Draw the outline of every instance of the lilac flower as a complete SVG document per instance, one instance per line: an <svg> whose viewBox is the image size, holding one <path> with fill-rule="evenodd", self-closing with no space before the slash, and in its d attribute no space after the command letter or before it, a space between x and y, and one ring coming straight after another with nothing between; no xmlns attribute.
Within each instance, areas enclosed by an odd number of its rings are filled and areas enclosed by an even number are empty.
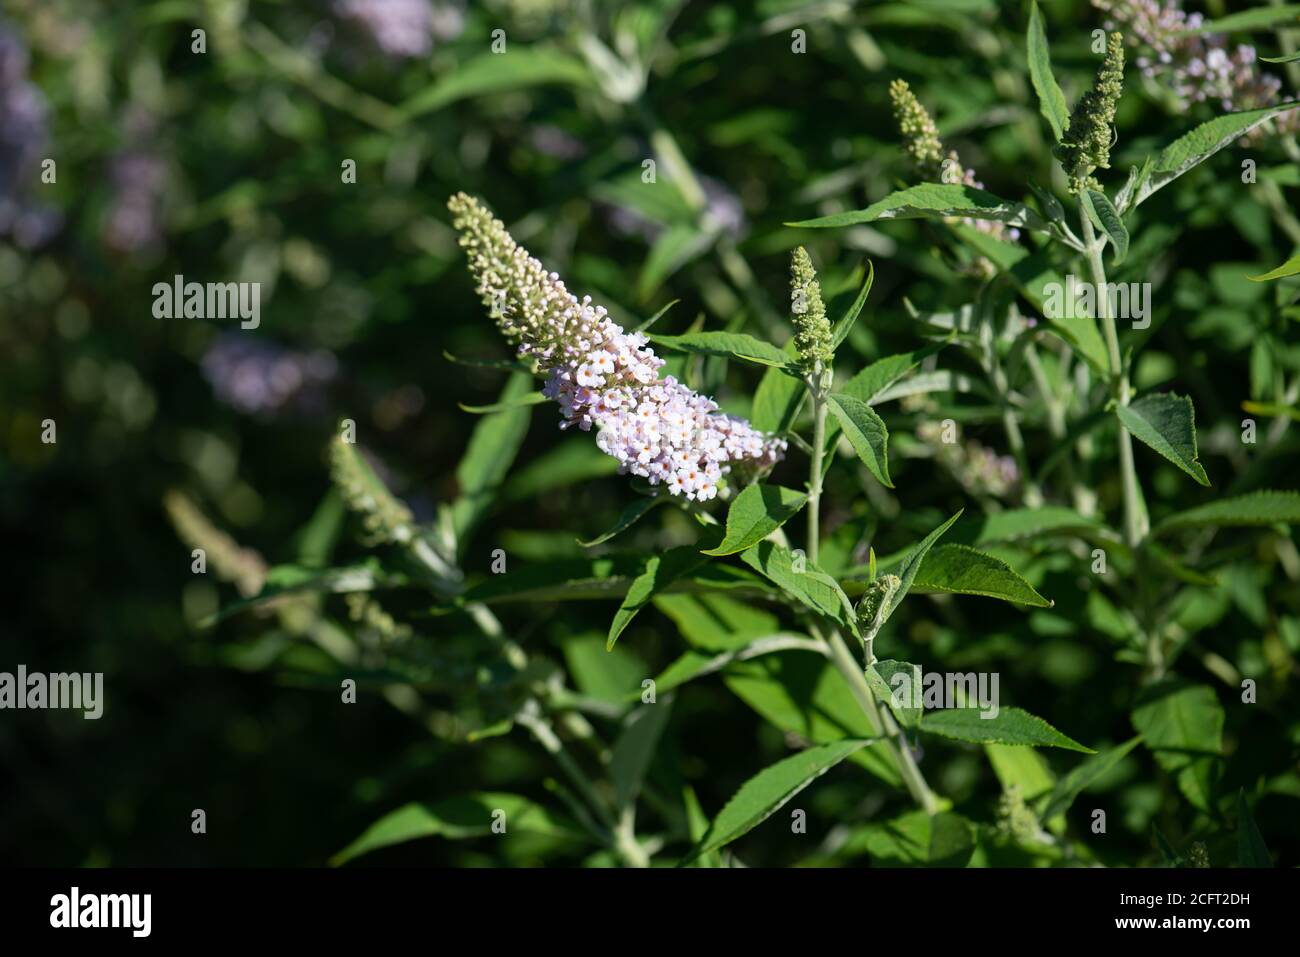
<svg viewBox="0 0 1300 957"><path fill-rule="evenodd" d="M360 27L384 54L397 58L412 58L426 56L433 50L435 11L429 0L335 0L334 11L339 17Z"/></svg>
<svg viewBox="0 0 1300 957"><path fill-rule="evenodd" d="M115 156L110 163L109 174L112 195L102 232L103 243L111 250L121 253L135 253L160 246L163 240L162 206L168 178L166 162L160 155L148 149L130 149Z"/></svg>
<svg viewBox="0 0 1300 957"><path fill-rule="evenodd" d="M1271 106L1281 99L1281 82L1275 77L1258 71L1255 47L1245 44L1230 48L1224 35L1195 33L1205 22L1202 14L1184 12L1176 0L1092 0L1094 5L1109 14L1107 29L1120 25L1151 53L1137 57L1136 64L1146 77L1164 81L1182 103L1215 102L1225 111L1243 111ZM1273 119L1283 129L1294 129L1298 125L1294 113L1285 113Z"/></svg>
<svg viewBox="0 0 1300 957"><path fill-rule="evenodd" d="M761 434L744 421L718 412L718 405L670 376L658 377L664 362L648 346L644 334L626 332L609 318L605 308L570 294L563 281L513 240L502 223L476 200L462 193L448 201L483 302L492 309L505 336L518 345L519 356L547 378L543 393L560 404L563 428L597 429L597 447L618 460L620 473L637 475L691 500L706 501L717 496L720 479L735 466L757 469L773 466L784 454L786 441Z"/></svg>
<svg viewBox="0 0 1300 957"><path fill-rule="evenodd" d="M249 414L272 414L284 412L315 415L324 409L326 388L337 376L337 359L326 351L298 352L258 340L239 333L230 332L222 335L211 345L201 360L202 370L219 400L241 412Z"/></svg>
<svg viewBox="0 0 1300 957"><path fill-rule="evenodd" d="M27 249L38 247L50 239L61 225L62 218L57 212L32 201L29 188L36 180L38 168L48 149L47 112L45 101L39 90L27 80L28 55L21 38L0 20L0 236L11 235L18 245Z"/></svg>

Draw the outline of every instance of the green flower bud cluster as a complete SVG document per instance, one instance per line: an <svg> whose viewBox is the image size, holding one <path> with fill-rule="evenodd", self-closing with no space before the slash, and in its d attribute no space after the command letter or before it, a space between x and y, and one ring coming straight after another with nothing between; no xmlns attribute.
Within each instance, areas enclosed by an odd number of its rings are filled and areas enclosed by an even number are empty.
<svg viewBox="0 0 1300 957"><path fill-rule="evenodd" d="M1114 140L1114 118L1123 87L1124 56L1122 35L1116 32L1109 35L1104 60L1096 75L1092 88L1081 97L1074 107L1067 130L1054 152L1069 178L1071 192L1078 193L1087 188L1100 189L1100 185L1092 174L1095 169L1110 169L1110 150Z"/></svg>
<svg viewBox="0 0 1300 957"><path fill-rule="evenodd" d="M997 812L997 830L1001 835L1023 842L1037 840L1040 830L1040 824L1033 810L1028 806L1018 785L1011 785L1000 797Z"/></svg>
<svg viewBox="0 0 1300 957"><path fill-rule="evenodd" d="M396 621L378 602L364 592L353 592L345 596L350 619L359 624L362 628L378 637L385 644L403 641L411 637L413 632L410 626Z"/></svg>
<svg viewBox="0 0 1300 957"><path fill-rule="evenodd" d="M889 90L895 118L904 142L904 148L917 170L934 179L939 179L945 154L937 127L929 114L912 92L906 81L896 78L890 85Z"/></svg>
<svg viewBox="0 0 1300 957"><path fill-rule="evenodd" d="M395 542L403 545L411 540L413 517L409 509L389 492L354 446L340 435L332 440L329 451L331 479L341 493L348 508L362 517L367 545Z"/></svg>
<svg viewBox="0 0 1300 957"><path fill-rule="evenodd" d="M832 330L821 295L820 284L807 250L802 246L796 248L792 254L791 275L792 309L796 346L801 365L809 372L830 367L833 355Z"/></svg>
<svg viewBox="0 0 1300 957"><path fill-rule="evenodd" d="M901 580L897 575L887 574L869 583L856 607L856 612L861 632L865 641L872 641L885 622L886 612L891 600L902 584Z"/></svg>
<svg viewBox="0 0 1300 957"><path fill-rule="evenodd" d="M189 547L203 550L208 563L220 580L233 583L243 597L251 597L260 591L265 581L268 569L265 561L257 551L242 546L228 534L216 526L185 493L175 490L166 492L163 501L164 507L179 538Z"/></svg>

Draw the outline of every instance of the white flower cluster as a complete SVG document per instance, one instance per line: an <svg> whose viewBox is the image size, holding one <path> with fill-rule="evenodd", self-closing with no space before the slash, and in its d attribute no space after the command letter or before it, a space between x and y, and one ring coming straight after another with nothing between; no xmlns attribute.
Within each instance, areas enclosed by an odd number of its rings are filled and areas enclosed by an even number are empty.
<svg viewBox="0 0 1300 957"><path fill-rule="evenodd" d="M641 333L627 333L607 316L605 308L571 294L556 273L549 272L510 237L503 224L472 198L460 193L449 202L484 303L492 307L505 334L517 343L520 357L548 376L543 393L560 404L564 428L597 429L597 447L619 461L620 473L637 475L691 500L706 501L717 496L719 479L735 465L768 468L783 456L788 443L760 433L743 420L720 413L715 402L693 391L673 377L658 378L665 361L656 356Z"/></svg>

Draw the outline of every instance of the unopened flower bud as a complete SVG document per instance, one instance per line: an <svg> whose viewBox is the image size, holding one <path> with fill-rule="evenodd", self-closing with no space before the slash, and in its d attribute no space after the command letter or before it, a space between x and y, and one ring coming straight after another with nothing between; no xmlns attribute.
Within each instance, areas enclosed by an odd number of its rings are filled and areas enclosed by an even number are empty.
<svg viewBox="0 0 1300 957"><path fill-rule="evenodd" d="M1122 35L1116 31L1109 36L1104 60L1096 75L1092 88L1078 100L1071 115L1068 127L1059 145L1053 150L1069 177L1071 192L1078 193L1087 188L1100 188L1092 174L1095 169L1110 169L1110 151L1114 138L1113 128L1116 110L1123 88L1124 57Z"/></svg>
<svg viewBox="0 0 1300 957"><path fill-rule="evenodd" d="M791 275L792 309L796 346L801 365L810 372L818 368L828 368L832 360L832 333L815 270L806 249L800 245L792 254Z"/></svg>

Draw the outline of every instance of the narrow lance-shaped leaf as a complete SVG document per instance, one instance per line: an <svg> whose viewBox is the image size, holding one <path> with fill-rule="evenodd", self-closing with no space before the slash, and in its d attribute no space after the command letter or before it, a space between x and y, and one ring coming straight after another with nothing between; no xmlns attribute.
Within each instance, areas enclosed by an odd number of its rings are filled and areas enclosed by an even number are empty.
<svg viewBox="0 0 1300 957"><path fill-rule="evenodd" d="M882 620L882 625L891 616L910 589L928 552L938 540L960 517L964 510L960 510L950 518L926 536L905 558L898 572L902 583L886 603Z"/></svg>
<svg viewBox="0 0 1300 957"><path fill-rule="evenodd" d="M965 545L945 544L934 548L924 559L911 587L916 593L947 593L989 597L1036 607L1051 607L1053 603L1040 594L1004 561Z"/></svg>
<svg viewBox="0 0 1300 957"><path fill-rule="evenodd" d="M587 836L572 822L524 797L510 793L487 792L460 796L429 803L408 804L386 815L369 827L363 834L332 858L330 864L337 866L351 859L379 848L435 835L453 839L462 839L491 834L494 821L504 814L511 833L527 832L576 840L588 840Z"/></svg>
<svg viewBox="0 0 1300 957"><path fill-rule="evenodd" d="M644 569L630 584L623 601L610 626L607 639L607 647L612 648L623 631L639 611L649 604L654 595L682 576L690 573L706 560L695 545L674 547L661 554L654 554L647 559Z"/></svg>
<svg viewBox="0 0 1300 957"><path fill-rule="evenodd" d="M986 191L965 185L925 183L893 193L865 209L840 213L814 219L786 224L795 227L823 228L840 227L891 219L945 219L950 217L995 220L1009 225L1047 232L1048 224L1035 211L1021 203L1006 200Z"/></svg>
<svg viewBox="0 0 1300 957"><path fill-rule="evenodd" d="M1041 12L1036 1L1031 3L1027 39L1028 62L1031 82L1037 94L1041 112L1051 127L1056 141L1060 142L1069 124L1069 110L1063 93L1053 73L1048 42Z"/></svg>
<svg viewBox="0 0 1300 957"><path fill-rule="evenodd" d="M1155 159L1149 174L1139 187L1133 205L1138 205L1158 190L1272 117L1300 106L1300 103L1292 102L1260 109L1222 115L1199 126L1167 146Z"/></svg>
<svg viewBox="0 0 1300 957"><path fill-rule="evenodd" d="M1160 534L1183 529L1207 527L1254 526L1266 526L1276 524L1300 524L1300 492L1264 490L1221 500L1168 516L1156 525L1154 532Z"/></svg>
<svg viewBox="0 0 1300 957"><path fill-rule="evenodd" d="M868 274L857 297L843 317L839 320L834 328L832 340L832 348L837 348L847 336L856 322L863 308L874 281L874 265L868 260Z"/></svg>
<svg viewBox="0 0 1300 957"><path fill-rule="evenodd" d="M1116 209L1102 191L1088 189L1083 191L1080 195L1086 213L1095 226L1110 239L1114 252L1114 264L1119 265L1126 258L1129 245L1129 233Z"/></svg>
<svg viewBox="0 0 1300 957"><path fill-rule="evenodd" d="M1042 820L1049 820L1067 811L1079 794L1115 767L1141 741L1140 737L1133 737L1123 744L1109 749L1086 760L1060 780L1045 801L1039 815Z"/></svg>
<svg viewBox="0 0 1300 957"><path fill-rule="evenodd" d="M626 506L610 529L590 540L579 540L579 544L585 547L592 547L606 542L629 528L656 507L662 504L668 504L672 500L666 495L654 495L650 496L639 496Z"/></svg>
<svg viewBox="0 0 1300 957"><path fill-rule="evenodd" d="M1288 260L1280 266L1268 272L1255 276L1247 276L1251 281L1260 282L1271 281L1300 274L1300 254Z"/></svg>
<svg viewBox="0 0 1300 957"><path fill-rule="evenodd" d="M701 855L716 850L737 839L764 821L815 780L854 752L869 744L869 740L851 739L810 748L776 763L746 781L714 819L705 837L680 864L688 864Z"/></svg>
<svg viewBox="0 0 1300 957"><path fill-rule="evenodd" d="M888 431L883 421L866 402L853 396L840 394L831 394L828 399L830 409L861 460L872 474L886 487L893 488L888 469Z"/></svg>
<svg viewBox="0 0 1300 957"><path fill-rule="evenodd" d="M671 711L672 699L670 695L654 704L642 704L630 715L612 752L610 762L610 774L615 790L616 806L620 811L632 807L640 794L642 784Z"/></svg>
<svg viewBox="0 0 1300 957"><path fill-rule="evenodd" d="M457 479L461 494L451 511L453 525L462 548L468 534L490 508L527 432L530 419L530 408L525 407L507 407L490 414L479 422L472 433L468 447L457 469ZM500 398L501 403L512 403L528 393L532 377L526 373L516 372L510 376Z"/></svg>
<svg viewBox="0 0 1300 957"><path fill-rule="evenodd" d="M928 712L921 719L921 731L975 743L995 742L1003 744L1054 747L1088 753L1095 752L1060 732L1043 719L1017 708L998 708L996 715L984 717L985 712L973 707L963 707Z"/></svg>
<svg viewBox="0 0 1300 957"><path fill-rule="evenodd" d="M1190 398L1169 393L1156 393L1141 398L1127 406L1118 406L1117 413L1120 421L1129 432L1204 486L1209 486L1210 482L1198 459L1194 409Z"/></svg>
<svg viewBox="0 0 1300 957"><path fill-rule="evenodd" d="M1259 868L1271 868L1273 864L1271 856L1252 814L1243 789L1239 791L1237 801L1238 865L1242 867Z"/></svg>
<svg viewBox="0 0 1300 957"><path fill-rule="evenodd" d="M704 552L709 555L720 556L738 553L763 540L801 510L808 495L779 486L756 483L745 488L732 503L727 515L725 536L721 544Z"/></svg>
<svg viewBox="0 0 1300 957"><path fill-rule="evenodd" d="M790 428L807 394L803 382L784 371L796 364L797 352L795 340L792 336L782 350L786 358L787 365L783 368L770 367L766 369L755 392L751 409L750 421L754 428L764 432L781 433Z"/></svg>
<svg viewBox="0 0 1300 957"><path fill-rule="evenodd" d="M692 353L738 359L747 362L784 369L791 366L791 358L779 348L747 334L714 331L716 332L695 332L677 336L653 335L649 337L652 342L663 347Z"/></svg>
<svg viewBox="0 0 1300 957"><path fill-rule="evenodd" d="M1294 25L1300 20L1300 5L1291 4L1275 5L1265 4L1252 9L1230 14L1220 18L1203 21L1194 32L1204 34L1213 33L1217 34L1269 29L1281 24L1290 23Z"/></svg>

